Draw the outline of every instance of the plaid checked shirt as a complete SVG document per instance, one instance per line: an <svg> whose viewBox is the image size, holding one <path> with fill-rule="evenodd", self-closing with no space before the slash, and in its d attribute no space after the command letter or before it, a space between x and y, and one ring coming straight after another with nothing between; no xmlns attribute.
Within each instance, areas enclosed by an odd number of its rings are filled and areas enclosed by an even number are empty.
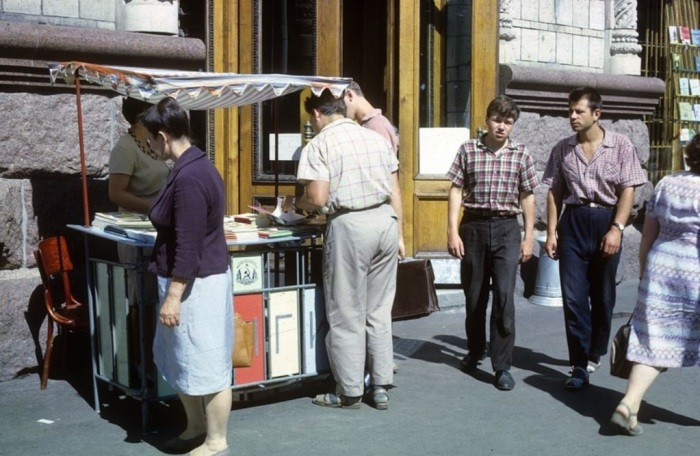
<svg viewBox="0 0 700 456"><path fill-rule="evenodd" d="M398 160L390 143L377 133L361 126L349 119L339 119L325 126L302 150L296 179L302 184L316 180L329 182L329 192L328 201L321 211L325 214L333 214L341 210L362 210L389 202L391 195L391 174L398 170Z"/></svg>
<svg viewBox="0 0 700 456"><path fill-rule="evenodd" d="M613 206L617 204L619 192L624 188L642 185L647 181L646 175L642 168L636 151L630 140L625 136L605 129L604 140L595 152L589 163L586 159L575 134L563 140L553 147L543 177L543 184L549 186L554 195L561 198L563 203L573 205L591 203Z"/></svg>
<svg viewBox="0 0 700 456"><path fill-rule="evenodd" d="M532 191L540 184L535 171L534 161L524 145L510 141L508 145L496 153L490 150L482 141L483 137L465 142L458 151L447 175L454 185L463 188L464 199L462 204L468 212L478 215L516 215L521 212L519 197L521 192Z"/></svg>

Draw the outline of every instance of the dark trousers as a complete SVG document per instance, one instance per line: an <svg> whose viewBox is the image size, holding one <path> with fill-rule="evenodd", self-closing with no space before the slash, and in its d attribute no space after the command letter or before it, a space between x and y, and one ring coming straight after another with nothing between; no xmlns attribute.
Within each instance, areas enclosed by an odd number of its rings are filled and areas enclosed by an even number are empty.
<svg viewBox="0 0 700 456"><path fill-rule="evenodd" d="M465 325L469 354L479 357L486 352L486 332L485 328L486 312L491 287L493 294L490 322L490 356L494 371L509 369L512 363L512 355L515 338L515 323L514 290L520 254L521 232L516 217L504 219L463 219L460 228L460 236L465 246L465 255L461 263L461 281L466 301L466 316Z"/></svg>
<svg viewBox="0 0 700 456"><path fill-rule="evenodd" d="M610 334L611 320L616 298L616 273L620 258L621 250L611 257L603 257L600 247L603 237L610 228L615 208L595 208L587 206L566 207L558 224L558 250L560 275L568 350L571 365L585 368L589 360L596 360L606 353Z"/></svg>

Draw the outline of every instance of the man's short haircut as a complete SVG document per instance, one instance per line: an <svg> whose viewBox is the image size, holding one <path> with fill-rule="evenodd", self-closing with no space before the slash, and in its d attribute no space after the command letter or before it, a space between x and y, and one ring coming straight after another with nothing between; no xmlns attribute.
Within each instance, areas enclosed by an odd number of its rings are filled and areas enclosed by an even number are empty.
<svg viewBox="0 0 700 456"><path fill-rule="evenodd" d="M685 162L688 167L692 172L700 174L700 133L697 133L688 143L685 148L684 152Z"/></svg>
<svg viewBox="0 0 700 456"><path fill-rule="evenodd" d="M123 100L122 105L122 113L124 117L130 125L134 124L138 121L140 116L153 105L144 101L133 98L128 97Z"/></svg>
<svg viewBox="0 0 700 456"><path fill-rule="evenodd" d="M344 99L344 95L336 99L328 89L324 89L320 96L312 95L306 98L304 103L305 111L309 114L311 114L313 110L317 110L321 115L329 116L335 114L346 115L347 110Z"/></svg>
<svg viewBox="0 0 700 456"><path fill-rule="evenodd" d="M591 111L600 110L602 107L602 99L600 93L595 89L591 87L583 86L585 87L579 87L571 91L568 97L569 105L576 103L585 98L588 102L588 106Z"/></svg>
<svg viewBox="0 0 700 456"><path fill-rule="evenodd" d="M348 86L346 90L351 90L357 95L361 97L365 97L364 96L363 92L360 86L356 81L352 81Z"/></svg>
<svg viewBox="0 0 700 456"><path fill-rule="evenodd" d="M487 108L487 118L497 115L506 118L512 118L514 122L518 120L520 114L520 110L515 101L505 95L501 95L493 99L489 104Z"/></svg>

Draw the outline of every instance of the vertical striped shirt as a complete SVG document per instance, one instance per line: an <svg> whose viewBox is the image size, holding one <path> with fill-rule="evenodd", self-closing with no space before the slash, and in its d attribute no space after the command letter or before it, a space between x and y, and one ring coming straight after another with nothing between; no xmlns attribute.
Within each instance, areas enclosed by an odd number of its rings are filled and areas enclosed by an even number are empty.
<svg viewBox="0 0 700 456"><path fill-rule="evenodd" d="M493 151L483 142L482 138L467 141L460 147L446 176L455 186L463 188L463 205L469 213L477 215L496 215L501 216L516 215L521 212L519 197L520 193L532 191L539 185L533 159L524 145L509 140L509 144L498 151Z"/></svg>
<svg viewBox="0 0 700 456"><path fill-rule="evenodd" d="M635 148L626 136L604 129L605 136L590 161L586 160L583 150L576 135L563 139L552 150L543 177L543 184L549 186L553 194L565 204L575 205L593 203L609 206L616 206L618 199L618 195L624 188L642 185L647 181L646 174L642 168Z"/></svg>

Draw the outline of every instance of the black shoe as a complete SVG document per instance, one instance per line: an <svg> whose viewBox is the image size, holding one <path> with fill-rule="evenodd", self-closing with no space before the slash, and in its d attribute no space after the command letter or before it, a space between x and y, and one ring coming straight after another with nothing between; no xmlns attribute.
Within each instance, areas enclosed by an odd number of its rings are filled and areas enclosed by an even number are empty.
<svg viewBox="0 0 700 456"><path fill-rule="evenodd" d="M482 359L484 359L484 355L476 357L471 354L467 354L460 362L460 370L465 373L473 372L478 369L478 365L480 364Z"/></svg>
<svg viewBox="0 0 700 456"><path fill-rule="evenodd" d="M579 367L574 367L569 378L565 382L565 389L572 391L577 391L582 389L589 384L589 374L585 368Z"/></svg>
<svg viewBox="0 0 700 456"><path fill-rule="evenodd" d="M495 379L495 385L497 389L504 391L508 391L512 390L515 386L515 382L509 371L510 370L500 370L496 372Z"/></svg>

